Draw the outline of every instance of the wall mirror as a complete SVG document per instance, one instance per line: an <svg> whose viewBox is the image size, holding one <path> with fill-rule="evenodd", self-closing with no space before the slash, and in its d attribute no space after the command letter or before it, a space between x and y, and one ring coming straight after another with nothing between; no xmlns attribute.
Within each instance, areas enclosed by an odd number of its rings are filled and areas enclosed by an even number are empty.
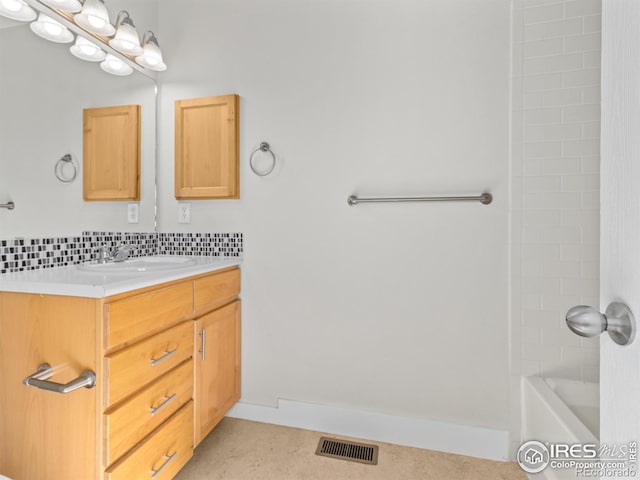
<svg viewBox="0 0 640 480"><path fill-rule="evenodd" d="M83 231L127 231L152 232L155 228L156 195L155 190L156 165L155 136L156 112L156 86L153 80L136 71L125 78L104 73L98 63L82 61L69 53L70 44L56 44L38 37L30 31L29 24L10 21L2 18L0 25L0 205L12 200L15 204L15 210L0 209L0 238L78 236ZM83 198L82 166L83 108L136 104L141 105L141 148L140 201L85 202ZM152 0L121 1L111 0L108 5L111 16L126 8L141 31L155 28L149 22L154 20ZM79 168L77 178L67 183L60 181L55 174L56 163L69 153ZM139 223L128 223L128 203L139 203ZM63 178L69 178L73 167L69 164L62 164Z"/></svg>

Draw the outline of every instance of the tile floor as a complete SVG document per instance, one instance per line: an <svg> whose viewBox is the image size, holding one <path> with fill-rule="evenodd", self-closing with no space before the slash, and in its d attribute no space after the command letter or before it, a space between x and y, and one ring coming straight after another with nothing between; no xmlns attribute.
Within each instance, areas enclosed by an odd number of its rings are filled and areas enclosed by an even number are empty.
<svg viewBox="0 0 640 480"><path fill-rule="evenodd" d="M315 450L322 433L230 418L225 418L194 452L194 457L175 478L175 480L424 480L526 480L526 476L517 464L492 461L376 442L360 441L364 443L372 443L379 446L378 465L374 466L317 456Z"/></svg>

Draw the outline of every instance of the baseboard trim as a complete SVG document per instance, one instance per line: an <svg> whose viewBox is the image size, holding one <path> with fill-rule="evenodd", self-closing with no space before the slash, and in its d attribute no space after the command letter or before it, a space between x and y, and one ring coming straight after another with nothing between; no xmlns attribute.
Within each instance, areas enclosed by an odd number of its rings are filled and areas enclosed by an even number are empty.
<svg viewBox="0 0 640 480"><path fill-rule="evenodd" d="M239 402L227 415L231 417L304 429L371 440L501 461L508 461L509 431L478 427L460 425L424 419L410 418L343 408L320 405L281 399L275 407Z"/></svg>

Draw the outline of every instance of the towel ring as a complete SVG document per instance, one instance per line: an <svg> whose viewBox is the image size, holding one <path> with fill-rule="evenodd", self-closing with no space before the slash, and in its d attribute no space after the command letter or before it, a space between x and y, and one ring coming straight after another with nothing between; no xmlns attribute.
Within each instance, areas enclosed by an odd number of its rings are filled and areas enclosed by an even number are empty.
<svg viewBox="0 0 640 480"><path fill-rule="evenodd" d="M60 181L64 183L69 183L73 181L77 176L78 171L78 167L76 163L72 158L71 154L66 154L56 162L54 169L55 177ZM65 175L64 169L66 165L71 165L73 169L72 175Z"/></svg>
<svg viewBox="0 0 640 480"><path fill-rule="evenodd" d="M252 170L256 175L261 176L265 176L270 174L274 170L276 163L276 158L273 152L270 148L269 143L265 142L261 142L259 147L252 152L250 156L250 166ZM272 158L272 162L269 168L263 171L260 171L256 169L253 162L254 156L258 151L264 152L268 152Z"/></svg>

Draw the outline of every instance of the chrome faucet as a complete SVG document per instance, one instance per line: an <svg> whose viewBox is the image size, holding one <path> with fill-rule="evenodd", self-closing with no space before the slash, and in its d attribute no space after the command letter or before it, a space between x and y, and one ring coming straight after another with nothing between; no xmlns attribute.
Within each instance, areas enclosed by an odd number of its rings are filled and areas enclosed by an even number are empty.
<svg viewBox="0 0 640 480"><path fill-rule="evenodd" d="M122 241L121 244L109 252L108 248L105 244L98 248L97 262L102 264L110 262L123 262L128 258L130 253L133 248L132 244L126 244Z"/></svg>
<svg viewBox="0 0 640 480"><path fill-rule="evenodd" d="M108 252L108 247L105 245L101 245L97 250L97 260L96 258L97 263L103 264L109 262L107 261L111 260L110 255Z"/></svg>
<svg viewBox="0 0 640 480"><path fill-rule="evenodd" d="M128 258L130 253L133 248L132 244L125 244L123 241L119 246L114 249L111 255L113 262L123 262Z"/></svg>

